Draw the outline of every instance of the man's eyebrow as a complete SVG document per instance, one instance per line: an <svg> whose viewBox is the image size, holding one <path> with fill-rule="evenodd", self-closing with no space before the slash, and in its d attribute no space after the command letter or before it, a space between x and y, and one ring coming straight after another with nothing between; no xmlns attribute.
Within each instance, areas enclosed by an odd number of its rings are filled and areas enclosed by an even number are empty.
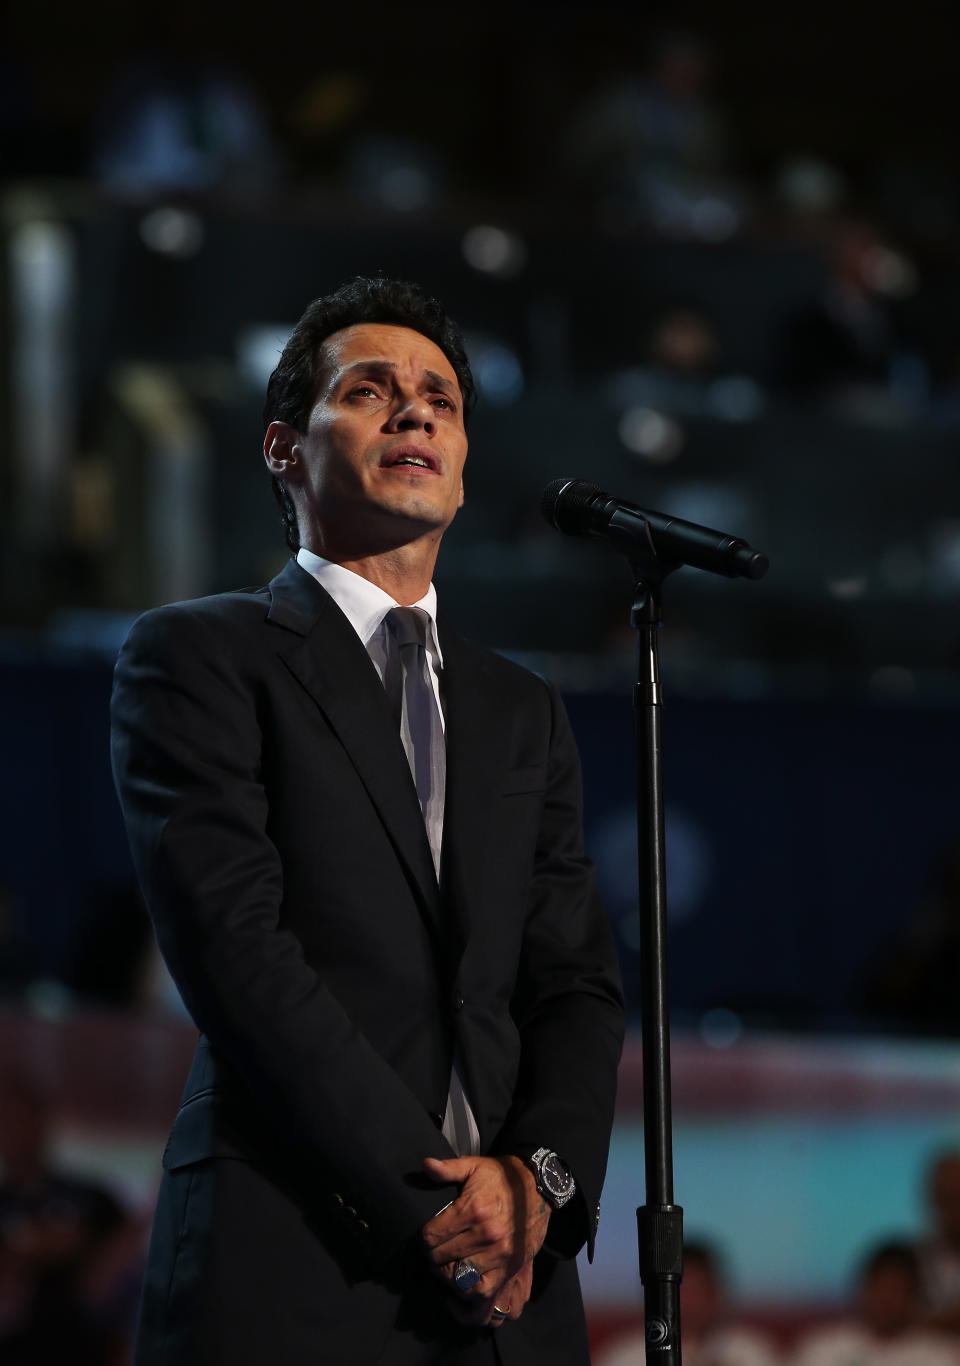
<svg viewBox="0 0 960 1366"><path fill-rule="evenodd" d="M338 384L359 373L363 373L384 378L395 372L397 368L395 361L371 358L366 360L358 360L347 366L335 376L334 382ZM425 369L422 373L432 386L456 397L457 386L444 376L432 370Z"/></svg>
<svg viewBox="0 0 960 1366"><path fill-rule="evenodd" d="M434 386L452 395L456 395L456 387L450 380L436 372L429 370L425 370L424 373Z"/></svg>
<svg viewBox="0 0 960 1366"><path fill-rule="evenodd" d="M396 367L395 363L391 361L378 359L369 359L354 362L335 374L335 382L340 382L359 372L381 376L385 376L395 371Z"/></svg>

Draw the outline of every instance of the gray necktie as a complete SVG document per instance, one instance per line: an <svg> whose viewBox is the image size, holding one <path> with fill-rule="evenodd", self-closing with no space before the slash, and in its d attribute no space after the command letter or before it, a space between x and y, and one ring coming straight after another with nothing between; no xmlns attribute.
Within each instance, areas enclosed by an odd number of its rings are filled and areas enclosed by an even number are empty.
<svg viewBox="0 0 960 1366"><path fill-rule="evenodd" d="M398 723L402 740L419 799L436 873L439 880L444 811L446 766L443 723L430 672L426 648L426 636L429 619L423 608L398 607L387 613L386 622L391 647L388 651L384 683ZM456 1153L462 1155L479 1152L479 1137L475 1117L465 1091L463 1062L457 1050L454 1059L442 1131Z"/></svg>
<svg viewBox="0 0 960 1366"><path fill-rule="evenodd" d="M397 718L403 744L414 781L422 812L436 872L439 879L445 793L445 746L442 720L430 673L426 649L427 614L420 608L398 607L388 612L387 623L399 663L399 680L388 665L387 689L396 712L398 696L401 704Z"/></svg>

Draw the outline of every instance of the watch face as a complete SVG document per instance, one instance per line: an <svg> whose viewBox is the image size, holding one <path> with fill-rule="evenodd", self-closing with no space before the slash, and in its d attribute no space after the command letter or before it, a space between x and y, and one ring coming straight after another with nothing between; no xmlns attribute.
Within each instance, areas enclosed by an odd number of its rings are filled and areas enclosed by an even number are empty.
<svg viewBox="0 0 960 1366"><path fill-rule="evenodd" d="M541 1175L544 1185L550 1193L556 1196L563 1196L572 1188L574 1181L572 1174L556 1153L550 1153L543 1162L541 1169Z"/></svg>

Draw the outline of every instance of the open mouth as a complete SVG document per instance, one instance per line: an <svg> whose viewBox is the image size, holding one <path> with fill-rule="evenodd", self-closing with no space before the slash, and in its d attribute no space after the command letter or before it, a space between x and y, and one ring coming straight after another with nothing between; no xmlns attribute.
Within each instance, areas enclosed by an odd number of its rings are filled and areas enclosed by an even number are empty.
<svg viewBox="0 0 960 1366"><path fill-rule="evenodd" d="M430 450L422 447L408 446L395 448L387 453L381 461L381 466L385 468L401 468L420 469L435 473L440 473L440 462L437 456Z"/></svg>

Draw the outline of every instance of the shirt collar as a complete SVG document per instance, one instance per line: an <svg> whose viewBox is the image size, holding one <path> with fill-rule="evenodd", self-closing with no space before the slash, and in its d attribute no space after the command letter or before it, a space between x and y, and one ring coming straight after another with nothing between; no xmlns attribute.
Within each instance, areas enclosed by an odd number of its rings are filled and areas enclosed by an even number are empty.
<svg viewBox="0 0 960 1366"><path fill-rule="evenodd" d="M326 560L303 546L297 552L297 561L330 595L347 618L366 648L380 629L388 612L399 605L393 597L367 579L343 566ZM422 609L428 617L428 644L438 663L442 668L442 658L436 626L437 594L432 581L426 594L412 606Z"/></svg>

